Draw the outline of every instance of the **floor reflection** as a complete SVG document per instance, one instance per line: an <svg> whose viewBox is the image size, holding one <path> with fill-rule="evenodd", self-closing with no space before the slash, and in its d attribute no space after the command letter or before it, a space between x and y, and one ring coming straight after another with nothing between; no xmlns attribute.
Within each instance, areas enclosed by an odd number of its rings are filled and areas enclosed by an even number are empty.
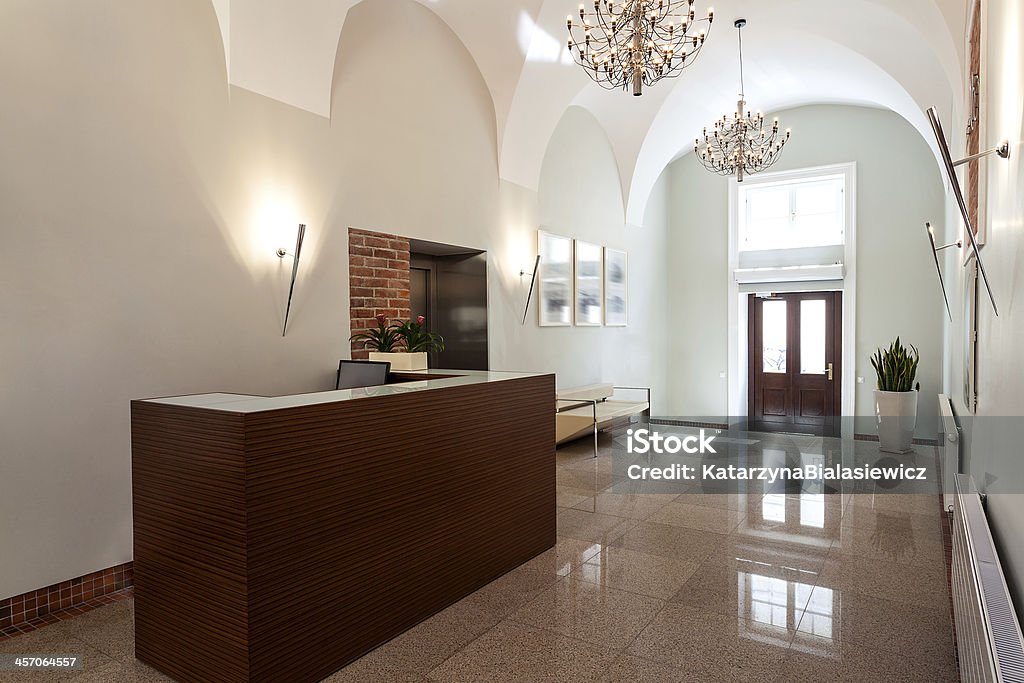
<svg viewBox="0 0 1024 683"><path fill-rule="evenodd" d="M764 496L761 503L761 521L783 523L787 521L788 508L793 507L798 509L799 526L815 529L824 529L826 513L824 494L800 494L796 500L789 500L785 494L770 493Z"/></svg>
<svg viewBox="0 0 1024 683"><path fill-rule="evenodd" d="M825 478L769 482L758 480L661 481L654 484L622 481L624 461L654 467L680 462L689 466L790 467L884 464L877 444L785 435L729 434L722 435L720 453L678 457L625 454L617 435L603 435L598 458L593 458L588 444L559 450L559 493L566 497L556 572L566 584L544 591L525 612L512 613L508 619L551 629L608 650L604 634L610 629L635 631L638 625L620 606L631 598L665 603L623 651L611 680L719 681L764 680L896 680L937 682L956 680L943 549L941 498L935 485L888 488L872 484L842 486ZM929 451L907 455L906 465L929 466ZM549 616L550 605L571 607L572 618ZM528 576L518 582L527 590L535 584ZM507 661L506 646L494 661ZM565 559L578 553L586 555L571 563ZM669 427L677 433L700 431Z"/></svg>
<svg viewBox="0 0 1024 683"><path fill-rule="evenodd" d="M820 587L816 591L813 581L789 580L755 570L758 563L739 561L751 565L748 570L737 570L737 605L740 634L744 637L761 643L787 648L798 634L812 638L800 638L802 651L826 654L832 651L831 645L838 641L837 595L833 590Z"/></svg>

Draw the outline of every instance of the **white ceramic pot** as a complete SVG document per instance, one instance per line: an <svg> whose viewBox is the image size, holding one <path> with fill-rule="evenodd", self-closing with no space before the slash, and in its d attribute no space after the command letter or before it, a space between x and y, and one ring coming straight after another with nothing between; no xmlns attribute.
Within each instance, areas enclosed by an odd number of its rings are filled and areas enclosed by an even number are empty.
<svg viewBox="0 0 1024 683"><path fill-rule="evenodd" d="M916 424L917 415L918 391L893 392L874 390L875 406L881 451L900 454L911 452Z"/></svg>
<svg viewBox="0 0 1024 683"><path fill-rule="evenodd" d="M391 362L391 371L403 371L426 370L428 366L428 355L426 352L406 353L397 353L369 352L369 360L374 361L386 361Z"/></svg>

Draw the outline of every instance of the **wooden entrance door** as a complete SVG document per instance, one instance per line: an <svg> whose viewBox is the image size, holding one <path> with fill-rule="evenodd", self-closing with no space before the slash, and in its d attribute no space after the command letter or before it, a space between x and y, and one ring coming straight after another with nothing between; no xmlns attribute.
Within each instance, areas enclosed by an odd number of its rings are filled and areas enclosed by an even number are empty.
<svg viewBox="0 0 1024 683"><path fill-rule="evenodd" d="M749 299L748 368L748 413L751 429L839 436L841 397L842 294L837 291L769 295L751 295Z"/></svg>

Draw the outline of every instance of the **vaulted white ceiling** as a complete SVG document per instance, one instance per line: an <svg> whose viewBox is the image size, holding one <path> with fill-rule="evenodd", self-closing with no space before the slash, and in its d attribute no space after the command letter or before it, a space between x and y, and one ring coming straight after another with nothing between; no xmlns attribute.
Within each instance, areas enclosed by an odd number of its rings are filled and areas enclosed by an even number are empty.
<svg viewBox="0 0 1024 683"><path fill-rule="evenodd" d="M962 84L963 38L966 12L964 0L790 0L784 3L715 0L716 21L701 57L680 76L647 89L643 98L599 88L572 62L564 45L565 17L578 7L578 0L416 0L439 16L459 37L475 61L494 100L501 177L536 190L547 142L568 106L587 108L603 125L617 159L629 223L640 224L651 189L667 163L691 149L693 138L712 120L734 107L738 86L734 17L744 16L750 21L744 33L747 100L751 108L769 111L809 103L855 103L883 107L899 113L927 137L923 109L935 105L946 115L959 115L963 99ZM349 9L364 0L211 0L221 27L230 83L330 118L331 90L338 44ZM709 0L697 0L696 11L703 15Z"/></svg>

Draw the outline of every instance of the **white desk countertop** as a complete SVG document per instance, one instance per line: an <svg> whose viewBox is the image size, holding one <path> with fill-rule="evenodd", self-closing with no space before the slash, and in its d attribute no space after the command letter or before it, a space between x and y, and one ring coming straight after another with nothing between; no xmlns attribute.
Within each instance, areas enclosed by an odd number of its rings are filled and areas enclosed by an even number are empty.
<svg viewBox="0 0 1024 683"><path fill-rule="evenodd" d="M541 376L548 373L530 373L490 371L430 369L422 371L400 371L396 374L451 375L457 376L355 389L338 390L274 397L269 397L222 393L214 393L147 399L148 402L187 407L196 407L235 413L253 413L279 409L383 396L403 394L451 387L512 380L521 378Z"/></svg>

